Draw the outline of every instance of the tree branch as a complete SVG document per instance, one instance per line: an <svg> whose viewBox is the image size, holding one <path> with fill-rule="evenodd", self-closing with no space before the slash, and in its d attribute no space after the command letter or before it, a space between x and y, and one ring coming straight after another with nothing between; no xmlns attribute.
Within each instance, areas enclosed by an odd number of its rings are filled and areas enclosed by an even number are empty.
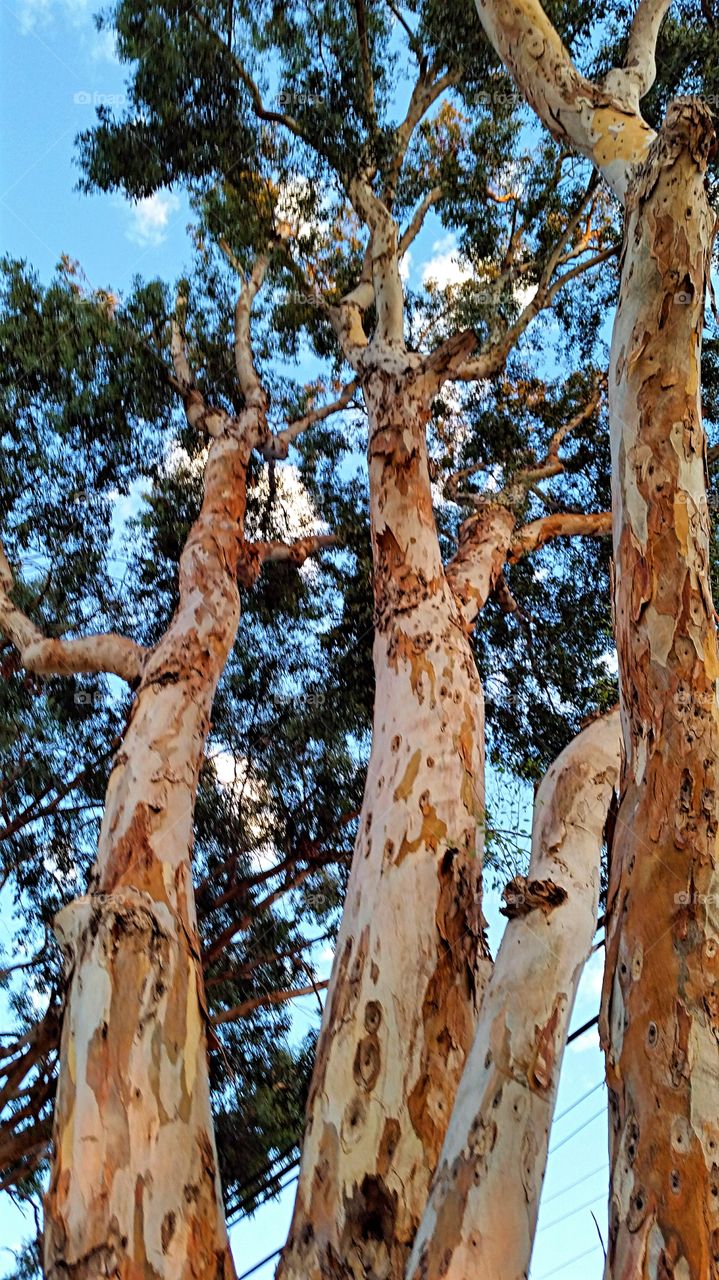
<svg viewBox="0 0 719 1280"><path fill-rule="evenodd" d="M132 685L140 679L149 651L128 638L117 634L103 634L68 640L47 638L24 613L15 606L9 596L13 583L13 574L0 541L0 631L4 632L19 652L21 662L26 671L42 676L88 673L102 673L115 674Z"/></svg>
<svg viewBox="0 0 719 1280"><path fill-rule="evenodd" d="M429 209L439 202L443 194L444 190L442 186L436 186L427 192L415 211L410 222L400 238L398 248L398 258L402 259L421 229Z"/></svg>
<svg viewBox="0 0 719 1280"><path fill-rule="evenodd" d="M612 529L612 516L610 511L598 513L577 513L571 512L559 513L537 519L520 528L513 536L508 557L509 563L516 563L526 555L540 548L550 541L560 537L584 536L597 537L610 536Z"/></svg>
<svg viewBox="0 0 719 1280"><path fill-rule="evenodd" d="M235 1007L212 1016L210 1020L214 1026L240 1019L258 1007L270 1006L308 995L327 988L330 980L327 979L302 988L269 992L262 996L252 998Z"/></svg>
<svg viewBox="0 0 719 1280"><path fill-rule="evenodd" d="M379 338L391 345L402 346L404 339L404 295L399 269L398 239L396 223L385 203L374 194L370 182L364 178L355 178L350 182L349 195L353 206L370 230L370 243L371 277L377 309L377 326Z"/></svg>
<svg viewBox="0 0 719 1280"><path fill-rule="evenodd" d="M260 89L242 62L221 38L211 25L203 16L195 5L187 5L187 14L218 44L224 55L230 58L240 80L248 91L256 117L261 121L280 124L297 137L303 139L304 135L300 125L297 120L286 114L267 109L264 105Z"/></svg>
<svg viewBox="0 0 719 1280"><path fill-rule="evenodd" d="M656 63L655 58L658 35L662 22L673 0L640 0L631 24L624 67L612 70L605 78L605 87L616 96L626 101L633 110L638 112L640 99L645 96L654 83L656 76Z"/></svg>
<svg viewBox="0 0 719 1280"><path fill-rule="evenodd" d="M374 87L368 39L364 0L354 0L362 73L366 114L374 131L377 126Z"/></svg>
<svg viewBox="0 0 719 1280"><path fill-rule="evenodd" d="M267 562L287 562L300 567L309 556L325 548L337 546L339 539L334 535L311 535L288 544L281 542L258 542L248 545L250 549L256 553L261 564Z"/></svg>
<svg viewBox="0 0 719 1280"><path fill-rule="evenodd" d="M309 411L282 431L271 437L262 450L264 457L268 459L283 459L288 456L289 448L295 439L311 426L348 407L359 384L357 380L353 380L344 386L338 398L332 402Z"/></svg>
<svg viewBox="0 0 719 1280"><path fill-rule="evenodd" d="M256 408L265 414L267 407L267 397L255 368L254 364L250 332L250 317L252 304L262 284L267 269L268 259L266 255L261 255L254 264L248 278L244 280L237 300L235 312L235 361L239 384L247 406Z"/></svg>
<svg viewBox="0 0 719 1280"><path fill-rule="evenodd" d="M394 198L397 184L413 133L429 109L446 89L458 83L464 71L459 67L447 72L435 80L421 65L419 77L413 88L405 118L396 130L396 147L390 168L385 181L383 199L387 207L391 208Z"/></svg>
<svg viewBox="0 0 719 1280"><path fill-rule="evenodd" d="M175 373L177 390L182 397L188 424L194 429L212 438L217 438L225 434L231 425L232 420L225 411L208 406L196 386L187 354L184 326L187 304L187 292L180 286L177 294L175 312L171 324L171 352Z"/></svg>
<svg viewBox="0 0 719 1280"><path fill-rule="evenodd" d="M564 462L559 456L559 449L567 435L585 423L597 410L601 402L605 379L598 379L592 394L585 404L565 423L556 430L552 436L544 459L537 466L524 469L512 480L512 484L519 484L525 490L542 480L561 473L564 469Z"/></svg>
<svg viewBox="0 0 719 1280"><path fill-rule="evenodd" d="M490 40L520 90L554 138L591 159L620 199L624 200L632 168L642 160L655 134L624 96L619 98L606 87L595 85L580 74L556 31L538 0L525 0L520 4L509 5L500 0L476 0L479 17Z"/></svg>

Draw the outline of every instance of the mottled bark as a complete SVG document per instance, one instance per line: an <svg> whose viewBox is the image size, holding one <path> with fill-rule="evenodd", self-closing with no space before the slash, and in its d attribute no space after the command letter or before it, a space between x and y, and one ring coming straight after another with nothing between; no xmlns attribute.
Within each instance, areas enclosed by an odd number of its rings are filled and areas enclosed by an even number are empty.
<svg viewBox="0 0 719 1280"><path fill-rule="evenodd" d="M278 1273L282 1280L401 1275L424 1205L475 1024L489 963L482 930L481 895L484 745L483 698L462 610L443 569L433 515L425 439L431 396L428 380L418 372L419 357L386 351L362 377L370 425L369 454L371 516L375 575L375 645L376 698L371 756L359 832L313 1078L297 1201L290 1236ZM475 566L473 608L484 601L508 547L514 520L504 511L494 527L503 552L488 538Z"/></svg>
<svg viewBox="0 0 719 1280"><path fill-rule="evenodd" d="M700 355L705 291L714 223L705 192L706 159L714 137L710 112L698 100L684 99L671 105L664 126L629 191L621 290L612 343L610 378L617 635L627 767L613 848L608 911L608 950L602 1021L610 1094L612 1183L608 1272L619 1280L639 1277L696 1280L719 1276L719 1066L717 808L719 725L716 686L719 664L709 573L709 528L700 391Z"/></svg>
<svg viewBox="0 0 719 1280"><path fill-rule="evenodd" d="M505 891L507 924L493 972L486 989L475 1039L461 1082L427 1208L415 1240L407 1273L411 1280L518 1280L528 1273L547 1154L547 1145L566 1038L577 987L596 929L603 834L612 793L618 781L620 742L618 711L589 725L559 756L543 780L535 800L529 877L517 877Z"/></svg>
<svg viewBox="0 0 719 1280"><path fill-rule="evenodd" d="M591 159L620 199L624 199L631 174L631 167L650 145L655 134L638 112L639 76L624 68L612 70L601 85L591 82L578 71L539 0L476 0L479 17L490 41L531 105L555 139ZM641 36L643 63L641 71L642 91L651 76L646 64L646 26L642 24ZM631 57L638 56L638 43L631 51Z"/></svg>
<svg viewBox="0 0 719 1280"><path fill-rule="evenodd" d="M215 688L235 637L239 616L238 573L243 572L245 476L252 434L241 420L212 441L207 464L204 504L181 557L179 606L168 632L147 660L127 728L110 777L97 856L88 893L62 910L55 926L68 955L71 973L61 1044L61 1066L54 1123L55 1161L46 1203L45 1270L49 1280L88 1280L97 1276L155 1280L227 1280L235 1275L226 1235L210 1109L203 985L190 865L194 801Z"/></svg>
<svg viewBox="0 0 719 1280"><path fill-rule="evenodd" d="M705 292L715 221L704 191L708 156L715 143L710 111L696 98L673 102L658 137L642 122L637 103L654 76L654 41L666 6L662 0L641 0L633 25L626 68L611 71L602 87L588 85L577 72L537 0L477 0L481 20L499 53L549 129L591 157L625 203L625 232L620 299L613 337L609 381L616 578L615 601L623 729L627 762L613 852L608 910L608 952L601 1027L610 1091L612 1180L607 1275L620 1280L704 1280L719 1276L719 1098L716 899L717 827L716 763L719 739L715 613L710 589L705 447L700 401L700 356Z"/></svg>

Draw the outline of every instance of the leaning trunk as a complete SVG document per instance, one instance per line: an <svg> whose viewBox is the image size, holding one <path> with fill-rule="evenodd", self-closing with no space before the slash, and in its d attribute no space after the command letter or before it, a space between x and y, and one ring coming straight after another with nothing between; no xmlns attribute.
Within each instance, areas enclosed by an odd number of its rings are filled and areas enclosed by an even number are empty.
<svg viewBox="0 0 719 1280"><path fill-rule="evenodd" d="M49 1280L86 1280L102 1275L124 1280L228 1280L235 1275L226 1235L210 1105L203 979L191 875L193 808L215 689L235 637L239 615L237 574L240 564L248 450L239 438L229 434L211 444L202 511L191 532L180 564L180 603L170 628L147 662L109 783L98 852L87 896L77 899L60 913L56 927L70 963L70 982L62 1035L60 1072L55 1117L55 1162L46 1204L45 1272Z"/></svg>
<svg viewBox="0 0 719 1280"><path fill-rule="evenodd" d="M311 1089L299 1187L291 1232L278 1273L282 1280L331 1277L401 1276L425 1203L474 1028L489 965L481 915L481 861L484 806L484 736L482 692L462 612L444 574L434 520L425 441L430 395L412 370L389 363L366 376L364 387L370 424L369 469L375 588L375 709L372 748L359 831ZM508 543L513 521L500 512L496 534Z"/></svg>
<svg viewBox="0 0 719 1280"><path fill-rule="evenodd" d="M717 1116L717 1041L719 1037L717 877L717 766L719 731L716 685L719 668L710 577L704 439L700 402L700 353L705 291L714 223L705 192L706 162L713 135L710 113L697 100L674 102L629 192L620 300L614 329L609 386L613 461L616 625L626 769L613 849L609 898L607 964L602 1020L610 1100L612 1177L608 1274L621 1280L652 1276L689 1280L719 1276L719 1120Z"/></svg>
<svg viewBox="0 0 719 1280"><path fill-rule="evenodd" d="M505 890L507 925L483 1002L478 1028L457 1095L432 1192L413 1249L407 1275L412 1280L515 1280L528 1274L560 1068L577 987L596 929L602 841L609 805L619 772L619 716L617 712L592 723L561 753L544 778L535 801L529 877L517 877Z"/></svg>

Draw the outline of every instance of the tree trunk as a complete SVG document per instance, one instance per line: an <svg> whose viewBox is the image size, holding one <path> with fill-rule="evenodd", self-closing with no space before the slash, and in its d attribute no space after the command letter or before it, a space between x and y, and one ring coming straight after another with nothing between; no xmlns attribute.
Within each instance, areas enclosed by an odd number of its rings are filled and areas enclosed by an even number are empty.
<svg viewBox="0 0 719 1280"><path fill-rule="evenodd" d="M245 476L249 449L238 426L210 445L202 511L190 534L180 564L180 604L168 632L148 659L110 780L98 850L89 892L61 911L55 927L69 957L71 973L62 1037L60 1074L54 1123L55 1161L46 1203L45 1267L48 1280L90 1280L103 1275L118 1280L230 1280L235 1274L226 1235L210 1105L203 980L191 874L193 808L215 689L236 635L239 614L238 571L243 569L244 544Z"/></svg>
<svg viewBox="0 0 719 1280"><path fill-rule="evenodd" d="M610 1097L612 1182L608 1274L620 1280L652 1276L668 1280L708 1280L719 1275L719 1055L717 864L717 764L719 729L716 683L719 667L709 572L709 530L700 392L700 357L705 289L714 223L705 192L706 159L714 137L710 113L698 100L684 99L670 105L665 124L629 191L620 300L613 335L609 386L613 461L616 628L627 766L612 855L608 920L608 946L602 1022Z"/></svg>
<svg viewBox="0 0 719 1280"><path fill-rule="evenodd" d="M369 473L375 580L375 710L371 756L356 848L312 1082L300 1179L292 1227L278 1273L281 1280L400 1277L422 1213L469 1047L489 966L481 912L481 868L484 804L484 731L482 691L461 609L444 573L434 520L425 439L431 393L408 355L390 356L363 379L370 426ZM514 521L510 513L498 512L495 534L507 550ZM488 563L503 559L486 537ZM483 576L490 591L493 569Z"/></svg>
<svg viewBox="0 0 719 1280"><path fill-rule="evenodd" d="M484 997L476 1036L463 1074L428 1205L416 1237L407 1273L411 1280L518 1280L528 1274L561 1062L577 987L596 929L602 841L611 795L618 781L620 733L618 711L592 723L569 744L548 771L535 798L529 878L517 877L505 891L509 920Z"/></svg>

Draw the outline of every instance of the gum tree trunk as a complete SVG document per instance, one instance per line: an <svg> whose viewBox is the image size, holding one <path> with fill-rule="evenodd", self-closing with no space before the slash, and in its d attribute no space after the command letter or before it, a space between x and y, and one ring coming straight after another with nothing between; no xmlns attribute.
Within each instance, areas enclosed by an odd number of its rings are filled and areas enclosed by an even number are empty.
<svg viewBox="0 0 719 1280"><path fill-rule="evenodd" d="M613 337L609 385L613 462L616 627L627 765L614 845L610 883L607 966L602 1021L610 1096L612 1184L608 1274L620 1280L649 1276L685 1280L719 1277L719 1040L717 874L717 765L719 734L716 683L719 667L709 572L709 526L706 500L705 445L700 406L700 357L705 291L714 223L705 192L706 162L713 135L710 112L697 100L683 99L669 107L666 122L629 190L621 290Z"/></svg>
<svg viewBox="0 0 719 1280"><path fill-rule="evenodd" d="M505 891L508 922L484 997L478 1028L460 1085L429 1201L416 1238L407 1274L413 1280L518 1280L528 1274L560 1068L577 987L596 929L603 834L612 793L618 781L620 734L618 711L592 723L569 744L548 771L535 798L529 878L517 877Z"/></svg>
<svg viewBox="0 0 719 1280"><path fill-rule="evenodd" d="M189 536L180 564L180 604L168 632L147 660L124 737L109 782L99 846L89 892L59 913L56 931L67 952L71 972L61 1048L61 1065L54 1124L55 1162L45 1205L45 1273L49 1280L92 1280L103 1275L118 1280L230 1280L235 1274L226 1234L210 1106L202 971L191 875L193 808L215 688L235 638L239 616L238 571L242 571L245 476L249 450L237 428L216 439L210 447L202 511Z"/></svg>
<svg viewBox="0 0 719 1280"><path fill-rule="evenodd" d="M401 1276L424 1206L475 1025L489 964L480 905L484 801L484 729L482 692L462 611L444 573L434 520L425 441L431 394L409 355L389 353L362 379L370 423L369 470L375 589L375 710L371 756L357 842L312 1083L300 1179L292 1227L278 1273L281 1280L307 1280ZM486 573L477 568L472 578L488 592L505 556L514 522L510 514L498 511L493 540L485 529Z"/></svg>

